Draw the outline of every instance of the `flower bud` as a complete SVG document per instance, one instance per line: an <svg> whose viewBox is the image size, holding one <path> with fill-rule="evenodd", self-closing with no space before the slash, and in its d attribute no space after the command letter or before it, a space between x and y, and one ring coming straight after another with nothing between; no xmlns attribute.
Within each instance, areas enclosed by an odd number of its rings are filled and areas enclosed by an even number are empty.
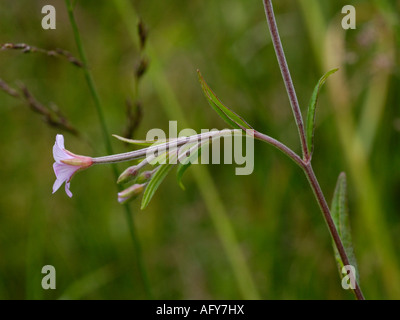
<svg viewBox="0 0 400 320"><path fill-rule="evenodd" d="M122 204L127 202L127 201L135 199L135 198L143 192L146 185L147 184L134 184L128 188L118 193L118 202Z"/></svg>
<svg viewBox="0 0 400 320"><path fill-rule="evenodd" d="M152 171L145 171L140 173L137 177L135 181L137 183L144 183L148 181L152 176L154 174L155 170L150 170Z"/></svg>
<svg viewBox="0 0 400 320"><path fill-rule="evenodd" d="M138 174L140 168L136 165L128 168L120 175L117 181L118 184L127 182L135 178Z"/></svg>

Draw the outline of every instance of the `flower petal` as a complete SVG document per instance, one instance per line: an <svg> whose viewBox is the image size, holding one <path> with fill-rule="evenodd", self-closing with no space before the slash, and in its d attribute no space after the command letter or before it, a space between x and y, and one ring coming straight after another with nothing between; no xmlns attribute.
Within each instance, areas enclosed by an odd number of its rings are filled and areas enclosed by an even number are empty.
<svg viewBox="0 0 400 320"><path fill-rule="evenodd" d="M53 147L53 154L54 160L58 163L62 162L61 161L61 160L70 159L74 157L67 153L64 147L64 139L63 135L59 134L56 137L56 141Z"/></svg>
<svg viewBox="0 0 400 320"><path fill-rule="evenodd" d="M56 180L53 185L53 193L52 191L53 195L61 186L64 181L65 180L57 179Z"/></svg>
<svg viewBox="0 0 400 320"><path fill-rule="evenodd" d="M70 188L70 182L66 182L65 185L65 191L70 198L73 196L73 195L69 188Z"/></svg>
<svg viewBox="0 0 400 320"><path fill-rule="evenodd" d="M61 179L63 181L69 181L74 173L78 170L79 170L79 167L60 163L54 163L53 166L54 171L57 178L57 179Z"/></svg>
<svg viewBox="0 0 400 320"><path fill-rule="evenodd" d="M62 134L57 134L56 137L56 143L60 148L65 149L64 144L64 138Z"/></svg>
<svg viewBox="0 0 400 320"><path fill-rule="evenodd" d="M53 168L56 176L56 180L53 186L53 193L57 191L64 182L65 182L65 190L68 196L72 198L72 194L70 190L69 191L70 185L70 181L75 172L79 170L79 167L70 165L57 163L56 162L53 164Z"/></svg>

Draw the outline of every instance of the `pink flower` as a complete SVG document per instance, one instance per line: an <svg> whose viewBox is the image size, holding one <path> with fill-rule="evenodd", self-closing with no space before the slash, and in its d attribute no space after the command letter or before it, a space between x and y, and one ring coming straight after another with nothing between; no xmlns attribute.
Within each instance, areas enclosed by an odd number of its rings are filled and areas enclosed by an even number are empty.
<svg viewBox="0 0 400 320"><path fill-rule="evenodd" d="M93 162L92 158L74 154L64 148L64 138L62 134L57 134L56 139L55 145L53 147L53 155L55 162L53 165L53 168L56 176L56 180L53 186L53 194L59 189L61 185L65 182L65 190L68 196L72 197L71 191L69 190L70 186L70 181L75 173L80 170L85 169L91 166Z"/></svg>

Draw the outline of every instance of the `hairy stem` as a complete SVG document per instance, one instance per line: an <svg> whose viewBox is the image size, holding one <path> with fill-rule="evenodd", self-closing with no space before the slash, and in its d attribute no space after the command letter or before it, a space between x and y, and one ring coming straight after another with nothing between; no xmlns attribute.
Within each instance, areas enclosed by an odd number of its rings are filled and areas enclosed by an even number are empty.
<svg viewBox="0 0 400 320"><path fill-rule="evenodd" d="M289 98L291 106L299 133L302 149L303 157L307 162L310 158L310 154L307 146L303 120L298 101L293 83L291 77L288 65L285 56L279 34L276 22L272 5L271 0L263 0L267 20L272 40L282 75Z"/></svg>
<svg viewBox="0 0 400 320"><path fill-rule="evenodd" d="M306 138L304 130L304 126L297 97L283 50L276 23L271 0L263 0L266 15L272 39L279 64L282 75L287 91L295 118L299 133L303 152L303 160L299 159L298 155L284 145L279 142L270 140L273 138L265 139L264 136L262 140L278 148L296 162L303 170L308 180L316 198L335 244L344 265L349 265L350 263L339 234L332 218L329 207L311 165L311 159L306 142ZM353 291L357 299L364 300L364 296L356 280L356 287Z"/></svg>
<svg viewBox="0 0 400 320"><path fill-rule="evenodd" d="M332 218L329 207L311 165L311 163L304 163L303 169L313 191L322 212L337 249L342 260L345 265L350 265L350 263L342 242L339 234ZM358 300L364 300L364 297L360 287L356 280L354 278L356 287L353 291L355 295Z"/></svg>
<svg viewBox="0 0 400 320"><path fill-rule="evenodd" d="M293 151L285 145L277 140L268 136L257 131L254 132L254 137L269 144L273 146L284 153L285 154L297 164L302 168L304 167L304 163L302 159Z"/></svg>
<svg viewBox="0 0 400 320"><path fill-rule="evenodd" d="M340 256L345 266L350 264L350 263L339 234L337 230L330 212L330 210L324 195L316 177L310 162L307 162L303 160L293 151L285 145L278 141L270 137L256 131L255 130L254 137L267 143L275 147L281 151L285 154L297 164L301 167L305 174L308 180L328 226L328 228L331 234ZM355 280L356 288L352 291L354 291L356 298L360 300L364 300L364 297L362 293L361 289Z"/></svg>
<svg viewBox="0 0 400 320"><path fill-rule="evenodd" d="M108 154L113 154L112 146L110 140L101 102L98 94L90 71L89 70L86 56L80 36L79 30L76 23L73 11L73 6L70 0L65 0L69 18L81 60L83 64L84 75L90 91L93 98L96 110L100 123L101 129L107 152ZM134 222L130 208L126 203L124 206L125 214L130 234L134 247L137 259L137 264L144 287L148 298L152 298L152 295L148 278L143 261L140 242L135 227ZM118 170L115 164L113 163L112 168L116 181L119 175Z"/></svg>

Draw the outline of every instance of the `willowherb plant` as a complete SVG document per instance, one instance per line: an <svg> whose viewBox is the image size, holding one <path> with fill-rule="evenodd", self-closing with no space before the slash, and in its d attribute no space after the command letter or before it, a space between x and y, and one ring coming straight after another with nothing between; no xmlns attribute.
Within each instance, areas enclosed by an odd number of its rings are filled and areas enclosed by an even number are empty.
<svg viewBox="0 0 400 320"><path fill-rule="evenodd" d="M317 101L320 90L327 78L339 69L333 69L320 78L312 93L307 113L307 121L305 125L287 63L276 23L271 0L263 0L267 20L277 58L298 130L302 151L301 157L281 142L252 128L245 120L223 104L209 87L198 71L200 84L208 102L223 120L233 128L219 131L213 131L196 135L165 140L150 141L146 140L133 140L117 136L122 141L144 147L140 149L125 153L109 155L102 157L91 157L76 155L65 149L63 135L57 135L53 151L55 162L53 166L57 178L53 187L53 194L65 181L65 191L71 198L70 182L75 173L96 164L104 164L127 161L139 160L139 163L126 169L119 177L117 183L133 182L131 185L118 193L118 202L124 203L135 198L143 193L142 204L142 210L146 207L163 180L175 165L177 165L177 175L179 183L185 171L195 158L199 157L202 148L215 140L226 136L243 134L265 142L280 150L296 163L304 172L322 212L333 240L334 251L336 256L340 272L344 266L351 266L357 268L352 247L348 219L346 196L346 177L344 173L340 173L333 198L331 210L328 205L312 167L313 142ZM349 276L354 287L350 285L357 299L364 299L357 278L354 273L350 272ZM146 170L147 166L152 166L152 170Z"/></svg>

